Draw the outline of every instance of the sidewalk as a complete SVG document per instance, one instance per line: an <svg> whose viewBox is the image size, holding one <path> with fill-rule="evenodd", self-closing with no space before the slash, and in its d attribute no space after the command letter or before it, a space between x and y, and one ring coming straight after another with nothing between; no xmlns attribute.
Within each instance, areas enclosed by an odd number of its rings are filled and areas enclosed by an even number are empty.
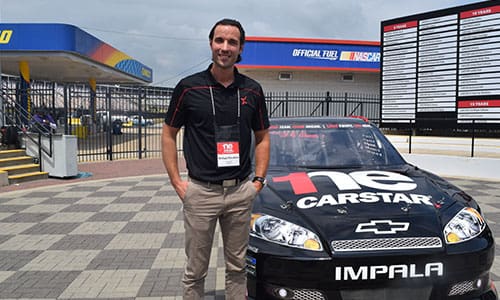
<svg viewBox="0 0 500 300"><path fill-rule="evenodd" d="M165 174L165 182L168 182L168 177L161 158L151 158L153 159L121 160L97 162L79 163L78 166L79 176L75 178L62 179L60 178L51 178L0 187L0 193L4 192L15 191L51 185L65 184L80 183L80 182L124 177L139 176L158 175Z"/></svg>
<svg viewBox="0 0 500 300"><path fill-rule="evenodd" d="M0 190L0 299L24 299L35 300L76 299L177 300L182 299L182 287L181 280L184 268L184 236L182 204L169 182L161 159L143 159L79 164L79 171L92 173L92 176L72 179L48 179L19 185ZM500 183L475 180L453 179L453 183L461 187L479 202L494 233L500 232L500 205L497 198L500 193ZM224 300L224 258L221 238L217 229L217 237L214 241L206 284L206 300ZM500 260L497 256L492 271L492 279L500 286Z"/></svg>
<svg viewBox="0 0 500 300"><path fill-rule="evenodd" d="M411 153L418 154L447 155L470 158L472 154L472 148L473 148L475 158L495 158L500 159L500 139L496 138L474 138L474 148L472 145L472 138L468 137L453 137L431 136L411 136ZM402 154L409 152L410 146L410 137L405 135L385 135L398 150Z"/></svg>
<svg viewBox="0 0 500 300"><path fill-rule="evenodd" d="M182 287L181 280L184 269L184 240L182 204L176 193L170 185L161 159L143 159L79 164L79 172L90 172L93 176L71 179L49 179L15 185L0 191L0 299L102 299L175 300L182 299ZM221 240L216 238L206 286L206 299L224 299L224 264Z"/></svg>
<svg viewBox="0 0 500 300"><path fill-rule="evenodd" d="M442 176L460 178L468 178L474 180L500 181L500 163L500 139L488 138L476 138L474 142L474 155L472 158L472 139L459 137L445 137L415 136L411 138L411 153L409 153L410 147L410 141L408 136L394 135L386 135L392 144L397 148L406 161L426 170Z"/></svg>

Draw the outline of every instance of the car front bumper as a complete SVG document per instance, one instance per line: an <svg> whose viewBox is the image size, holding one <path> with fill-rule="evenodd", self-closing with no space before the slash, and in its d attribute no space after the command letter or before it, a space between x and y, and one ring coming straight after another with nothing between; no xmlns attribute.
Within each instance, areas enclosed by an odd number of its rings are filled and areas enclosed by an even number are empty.
<svg viewBox="0 0 500 300"><path fill-rule="evenodd" d="M351 255L316 258L284 256L278 254L274 251L264 252L265 243L258 241L247 251L248 294L250 299L266 300L270 299L321 300L400 299L409 300L468 299L493 300L499 298L488 273L494 258L494 240L486 235L467 252L464 247L454 253L448 251L434 252L394 253Z"/></svg>

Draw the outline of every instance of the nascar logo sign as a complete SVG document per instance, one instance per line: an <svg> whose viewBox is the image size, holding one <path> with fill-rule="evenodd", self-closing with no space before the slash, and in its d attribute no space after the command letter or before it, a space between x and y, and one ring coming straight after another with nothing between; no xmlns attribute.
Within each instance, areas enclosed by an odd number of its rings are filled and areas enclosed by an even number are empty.
<svg viewBox="0 0 500 300"><path fill-rule="evenodd" d="M380 53L378 52L367 52L347 51L342 51L340 58L340 60L345 61L350 61L369 62L380 62Z"/></svg>

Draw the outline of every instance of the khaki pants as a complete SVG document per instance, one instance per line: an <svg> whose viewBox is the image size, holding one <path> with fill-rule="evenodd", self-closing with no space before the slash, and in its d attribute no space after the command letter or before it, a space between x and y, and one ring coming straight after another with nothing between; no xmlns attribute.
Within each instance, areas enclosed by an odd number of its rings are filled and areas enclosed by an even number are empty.
<svg viewBox="0 0 500 300"><path fill-rule="evenodd" d="M226 300L233 300L246 299L246 284L245 259L249 236L249 225L253 200L256 195L256 190L252 182L247 180L234 187L224 188L219 185L211 185L190 179L183 205L185 234L185 250L187 258L187 264L183 278L184 290L184 299L191 300L204 299L204 284L207 273L217 220L221 229L223 241L226 273L225 283L226 287Z"/></svg>

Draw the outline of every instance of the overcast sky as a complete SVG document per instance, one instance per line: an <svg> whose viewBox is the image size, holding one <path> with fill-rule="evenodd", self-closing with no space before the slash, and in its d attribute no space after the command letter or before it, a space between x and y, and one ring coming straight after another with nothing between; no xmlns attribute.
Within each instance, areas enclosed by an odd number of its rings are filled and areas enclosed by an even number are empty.
<svg viewBox="0 0 500 300"><path fill-rule="evenodd" d="M210 62L211 55L208 43L208 32L216 21L227 17L239 20L243 25L248 36L333 39L379 41L380 21L446 8L479 2L470 0L320 0L212 0L104 0L0 0L0 23L63 23L75 25L153 69L153 84L164 86L173 87L181 77L206 68Z"/></svg>

